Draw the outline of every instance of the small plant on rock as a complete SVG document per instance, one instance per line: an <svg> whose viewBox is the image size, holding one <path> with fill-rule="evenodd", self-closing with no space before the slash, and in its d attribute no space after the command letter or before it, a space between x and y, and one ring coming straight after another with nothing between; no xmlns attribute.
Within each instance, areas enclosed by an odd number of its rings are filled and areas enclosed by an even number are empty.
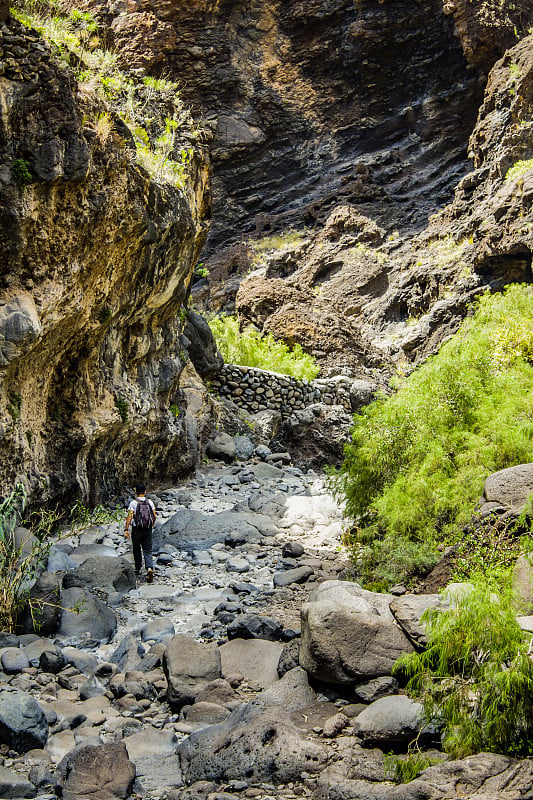
<svg viewBox="0 0 533 800"><path fill-rule="evenodd" d="M23 188L32 181L32 177L29 162L22 158L18 158L14 160L12 167L12 174L16 184L19 188Z"/></svg>

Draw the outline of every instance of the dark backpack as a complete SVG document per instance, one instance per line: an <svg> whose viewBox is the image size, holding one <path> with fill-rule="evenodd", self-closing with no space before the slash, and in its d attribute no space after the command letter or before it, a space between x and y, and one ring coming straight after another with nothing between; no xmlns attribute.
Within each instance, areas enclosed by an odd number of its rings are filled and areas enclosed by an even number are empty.
<svg viewBox="0 0 533 800"><path fill-rule="evenodd" d="M137 499L137 506L134 515L133 524L137 527L147 529L152 528L154 521L154 515L148 499Z"/></svg>

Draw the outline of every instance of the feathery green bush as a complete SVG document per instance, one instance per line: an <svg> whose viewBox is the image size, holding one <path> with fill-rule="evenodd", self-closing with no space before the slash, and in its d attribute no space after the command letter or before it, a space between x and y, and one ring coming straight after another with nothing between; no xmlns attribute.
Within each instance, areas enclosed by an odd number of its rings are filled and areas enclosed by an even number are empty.
<svg viewBox="0 0 533 800"><path fill-rule="evenodd" d="M425 561L432 550L435 562L437 543L453 543L468 520L481 494L485 478L494 471L533 459L533 286L512 284L502 294L482 296L474 316L465 321L458 333L432 358L400 383L393 397L379 399L355 418L352 442L346 447L344 464L334 480L335 489L346 498L347 512L356 522L346 539L364 572L376 579L385 577L390 581L404 578L409 569L394 569L392 553L409 547L406 543L418 543L426 552Z"/></svg>
<svg viewBox="0 0 533 800"><path fill-rule="evenodd" d="M275 339L271 334L264 336L252 326L248 326L240 331L238 318L228 315L222 315L208 320L219 349L226 362L243 366L248 366L268 370L302 379L312 380L319 374L319 367L313 357L302 350L301 346L297 344L291 349L285 343Z"/></svg>
<svg viewBox="0 0 533 800"><path fill-rule="evenodd" d="M498 595L491 585L484 582L475 584L458 596L449 596L450 607L424 614L428 640L427 647L423 652L405 655L395 665L395 673L408 678L407 690L422 698L427 719L439 722L442 726L443 745L453 758L461 758L474 753L485 751L516 755L530 755L533 751L533 663L525 637L516 620L516 605L510 590Z"/></svg>

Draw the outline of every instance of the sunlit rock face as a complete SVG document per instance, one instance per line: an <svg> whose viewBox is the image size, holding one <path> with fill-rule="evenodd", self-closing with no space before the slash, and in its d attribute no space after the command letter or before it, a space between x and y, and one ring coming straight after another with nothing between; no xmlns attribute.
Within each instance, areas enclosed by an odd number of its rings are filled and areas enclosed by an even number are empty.
<svg viewBox="0 0 533 800"><path fill-rule="evenodd" d="M209 422L209 404L202 386L180 346L180 309L188 290L191 272L206 237L210 207L207 155L198 147L191 168L191 176L183 189L155 184L146 171L135 165L122 128L113 122L103 129L97 125L101 110L95 97L79 92L71 72L57 65L43 41L14 21L0 28L5 69L0 81L0 480L3 493L20 480L37 500L78 493L92 501L115 494L121 485L141 475L148 479L176 477L194 466Z"/></svg>

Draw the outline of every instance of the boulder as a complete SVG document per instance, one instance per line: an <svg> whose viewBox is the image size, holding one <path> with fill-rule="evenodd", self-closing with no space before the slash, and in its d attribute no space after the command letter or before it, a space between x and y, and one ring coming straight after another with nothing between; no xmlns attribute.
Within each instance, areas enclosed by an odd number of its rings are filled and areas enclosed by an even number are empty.
<svg viewBox="0 0 533 800"><path fill-rule="evenodd" d="M158 529L158 537L179 549L191 552L208 549L213 545L221 541L233 545L242 543L259 541L263 535L270 535L273 526L271 522L269 527L260 514L229 511L208 515L186 509L182 509L177 512Z"/></svg>
<svg viewBox="0 0 533 800"><path fill-rule="evenodd" d="M144 653L144 648L132 634L127 634L120 642L118 646L109 658L110 662L116 664L121 672L126 672L137 667Z"/></svg>
<svg viewBox="0 0 533 800"><path fill-rule="evenodd" d="M320 774L313 795L316 800L411 800L461 800L466 797L472 800L503 800L507 795L511 798L525 798L529 797L533 775L533 762L529 758L518 762L513 758L491 753L482 753L455 761L445 761L427 768L414 781L398 786L375 782L384 780L383 767L372 777L362 777L360 768L343 760L330 765Z"/></svg>
<svg viewBox="0 0 533 800"><path fill-rule="evenodd" d="M533 493L533 463L527 463L507 468L491 474L485 481L483 492L483 499L487 502L493 502L500 503L519 511L524 508L528 499Z"/></svg>
<svg viewBox="0 0 533 800"><path fill-rule="evenodd" d="M29 694L10 687L5 686L0 689L0 741L6 744L12 749L20 753L26 752L32 749L45 747L48 737L48 724L44 712L34 698Z"/></svg>
<svg viewBox="0 0 533 800"><path fill-rule="evenodd" d="M207 322L200 314L190 309L187 313L187 317L183 332L188 341L187 348L190 358L198 374L203 378L212 378L223 368L224 360L217 347L215 339Z"/></svg>
<svg viewBox="0 0 533 800"><path fill-rule="evenodd" d="M53 645L51 649L43 649L39 658L39 667L44 672L52 674L57 674L63 670L67 663L66 658L61 648Z"/></svg>
<svg viewBox="0 0 533 800"><path fill-rule="evenodd" d="M300 645L299 638L294 638L285 644L281 655L278 662L277 672L280 678L287 672L299 665L299 647Z"/></svg>
<svg viewBox="0 0 533 800"><path fill-rule="evenodd" d="M208 457L230 463L234 461L236 457L236 446L233 437L224 432L221 432L216 435L214 439L208 443L206 451Z"/></svg>
<svg viewBox="0 0 533 800"><path fill-rule="evenodd" d="M255 445L249 437L245 436L235 436L234 439L236 459L240 461L246 461L251 458L255 449Z"/></svg>
<svg viewBox="0 0 533 800"><path fill-rule="evenodd" d="M131 794L136 774L135 766L129 759L127 750L124 742L118 742L99 745L81 745L66 755L59 765L58 770L61 776L62 800L82 800L82 798L92 798L96 800L104 800L125 799Z"/></svg>
<svg viewBox="0 0 533 800"><path fill-rule="evenodd" d="M140 731L127 736L124 740L130 759L135 765L138 780L149 797L161 797L163 789L174 789L180 787L183 782L179 760L175 753L177 742L177 737L173 731L155 729L150 726L146 726Z"/></svg>
<svg viewBox="0 0 533 800"><path fill-rule="evenodd" d="M226 677L237 674L243 675L246 681L261 688L266 688L278 680L277 666L284 646L277 642L272 642L261 639L234 639L220 646L219 650L221 659L222 675Z"/></svg>
<svg viewBox="0 0 533 800"><path fill-rule="evenodd" d="M141 628L141 637L142 641L147 641L152 640L158 642L163 642L167 641L174 636L175 632L174 624L170 618L164 616L149 621Z"/></svg>
<svg viewBox="0 0 533 800"><path fill-rule="evenodd" d="M235 698L235 692L229 682L222 678L219 678L209 683L204 690L200 691L196 696L196 704L200 702L206 702L221 705L232 702Z"/></svg>
<svg viewBox="0 0 533 800"><path fill-rule="evenodd" d="M27 656L31 666L35 667L39 665L40 659L43 652L50 651L54 651L56 647L49 639L43 638L39 638L27 643L24 647L24 650Z"/></svg>
<svg viewBox="0 0 533 800"><path fill-rule="evenodd" d="M79 564L83 563L88 558L92 556L104 556L116 558L119 558L117 551L112 547L106 545L94 543L88 543L86 544L81 544L69 553L69 558Z"/></svg>
<svg viewBox="0 0 533 800"><path fill-rule="evenodd" d="M282 548L282 556L292 558L299 558L304 554L305 550L303 545L299 542L293 541L289 541L284 544Z"/></svg>
<svg viewBox="0 0 533 800"><path fill-rule="evenodd" d="M53 544L49 551L48 557L47 568L48 572L65 572L76 567L78 563L75 559L71 558L68 554Z"/></svg>
<svg viewBox="0 0 533 800"><path fill-rule="evenodd" d="M323 766L327 758L327 749L306 740L290 720L277 709L267 714L249 704L235 710L226 721L190 735L177 749L186 783L203 780L220 782L235 779L253 782L287 782L300 779L302 772L314 773Z"/></svg>
<svg viewBox="0 0 533 800"><path fill-rule="evenodd" d="M387 748L412 741L419 733L423 724L424 712L422 704L414 701L403 695L397 695L376 700L357 716L353 723L354 733L362 740L364 745L377 745L387 750Z"/></svg>
<svg viewBox="0 0 533 800"><path fill-rule="evenodd" d="M416 645L425 646L427 642L425 626L421 619L423 614L427 611L437 609L442 609L446 605L441 596L437 594L433 594L415 595L405 594L392 600L390 607L392 613L397 622L410 638Z"/></svg>
<svg viewBox="0 0 533 800"><path fill-rule="evenodd" d="M332 683L347 685L390 674L394 663L404 653L412 652L414 648L407 636L394 622L389 607L393 595L377 594L363 590L358 584L339 581L326 581L313 591L307 603L302 605L302 630L299 656L300 664L312 677Z"/></svg>
<svg viewBox="0 0 533 800"><path fill-rule="evenodd" d="M314 574L314 569L309 566L302 566L275 573L273 576L273 583L275 587L283 587L288 586L294 583L298 584L306 582L309 577Z"/></svg>
<svg viewBox="0 0 533 800"><path fill-rule="evenodd" d="M43 572L38 578L30 590L28 600L18 615L17 624L17 631L21 633L35 633L41 636L51 636L57 632L61 619L60 581L57 575L50 572Z"/></svg>
<svg viewBox="0 0 533 800"><path fill-rule="evenodd" d="M124 558L105 556L90 556L74 569L68 572L63 579L63 589L77 587L89 589L96 587L118 592L124 593L136 587L135 573L132 565Z"/></svg>
<svg viewBox="0 0 533 800"><path fill-rule="evenodd" d="M18 673L30 666L29 660L24 650L17 647L9 647L1 650L0 653L0 663L3 670L6 674L10 675Z"/></svg>
<svg viewBox="0 0 533 800"><path fill-rule="evenodd" d="M21 774L0 765L0 797L4 800L9 800L12 798L34 798L37 794L37 787Z"/></svg>
<svg viewBox="0 0 533 800"><path fill-rule="evenodd" d="M210 682L221 677L221 655L218 647L213 644L205 644L197 641L186 635L178 634L171 639L163 654L163 667L168 684L167 695L169 703L178 709L185 705L193 702L197 693L205 689Z"/></svg>
<svg viewBox="0 0 533 800"><path fill-rule="evenodd" d="M227 626L227 633L228 639L261 639L271 641L278 641L282 638L283 626L278 620L268 617L249 614L244 614L239 616Z"/></svg>
<svg viewBox="0 0 533 800"><path fill-rule="evenodd" d="M110 642L117 628L117 619L115 613L101 601L85 589L74 587L62 592L61 599L62 608L60 625L58 631L59 637L82 639L87 635L102 642Z"/></svg>
<svg viewBox="0 0 533 800"><path fill-rule="evenodd" d="M253 699L252 704L267 711L275 707L282 709L287 713L298 711L314 704L317 700L315 692L309 684L307 673L298 666L283 675L281 679L264 690Z"/></svg>
<svg viewBox="0 0 533 800"><path fill-rule="evenodd" d="M394 677L388 676L383 676L364 683L358 684L354 687L354 695L357 700L366 703L372 703L381 698L393 695L397 693L399 688L398 682Z"/></svg>
<svg viewBox="0 0 533 800"><path fill-rule="evenodd" d="M203 701L199 701L184 709L184 715L186 722L197 730L207 727L214 724L218 724L226 720L230 716L230 711L226 708L220 705L214 703Z"/></svg>

